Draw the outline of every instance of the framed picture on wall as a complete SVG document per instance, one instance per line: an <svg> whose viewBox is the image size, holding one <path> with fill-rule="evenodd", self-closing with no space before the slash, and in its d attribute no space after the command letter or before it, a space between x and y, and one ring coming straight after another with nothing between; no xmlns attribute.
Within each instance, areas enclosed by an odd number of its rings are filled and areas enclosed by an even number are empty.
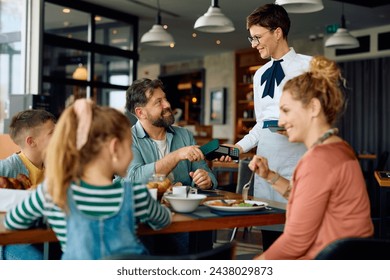
<svg viewBox="0 0 390 280"><path fill-rule="evenodd" d="M210 124L225 124L226 118L226 88L222 88L216 89L211 91L210 96Z"/></svg>

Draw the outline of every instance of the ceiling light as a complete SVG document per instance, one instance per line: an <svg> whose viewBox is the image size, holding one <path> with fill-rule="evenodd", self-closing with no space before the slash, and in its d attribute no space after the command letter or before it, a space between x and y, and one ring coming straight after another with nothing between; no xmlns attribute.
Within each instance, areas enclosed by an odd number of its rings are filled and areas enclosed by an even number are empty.
<svg viewBox="0 0 390 280"><path fill-rule="evenodd" d="M322 10L324 7L322 1L323 0L275 0L275 4L283 6L288 13L307 13L316 12Z"/></svg>
<svg viewBox="0 0 390 280"><path fill-rule="evenodd" d="M231 20L224 15L218 5L218 0L211 0L211 5L206 13L202 16L197 19L194 25L194 29L202 32L215 33L222 33L231 32L235 30L235 28Z"/></svg>
<svg viewBox="0 0 390 280"><path fill-rule="evenodd" d="M73 73L72 76L73 79L80 80L87 80L88 76L88 70L80 63Z"/></svg>
<svg viewBox="0 0 390 280"><path fill-rule="evenodd" d="M341 27L337 29L336 33L335 33L325 41L325 47L329 48L344 49L348 49L355 48L359 47L359 42L355 37L350 34L346 28L346 26L343 8L343 2L342 5Z"/></svg>
<svg viewBox="0 0 390 280"><path fill-rule="evenodd" d="M140 42L146 45L155 46L169 46L172 44L174 44L174 40L171 34L166 31L161 24L161 20L160 9L159 1L157 0L158 8L157 16L156 18L156 22L149 31L142 36Z"/></svg>

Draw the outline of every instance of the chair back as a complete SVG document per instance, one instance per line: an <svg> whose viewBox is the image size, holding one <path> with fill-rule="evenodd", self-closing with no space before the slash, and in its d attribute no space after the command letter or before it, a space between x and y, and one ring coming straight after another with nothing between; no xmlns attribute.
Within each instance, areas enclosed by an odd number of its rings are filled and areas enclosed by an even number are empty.
<svg viewBox="0 0 390 280"><path fill-rule="evenodd" d="M371 238L344 238L335 241L330 244L323 249L315 258L317 260L390 260L390 240L379 239Z"/></svg>
<svg viewBox="0 0 390 280"><path fill-rule="evenodd" d="M244 159L240 159L238 168L236 193L242 193L242 189L245 184L250 180L252 173L248 166L250 159L248 158L242 158ZM254 181L253 179L250 185L248 195L254 196L253 195L253 191Z"/></svg>
<svg viewBox="0 0 390 280"><path fill-rule="evenodd" d="M104 259L107 260L231 260L235 259L236 242L229 242L212 249L203 252L183 255L171 255L173 256L165 255L145 255L125 254L110 256Z"/></svg>

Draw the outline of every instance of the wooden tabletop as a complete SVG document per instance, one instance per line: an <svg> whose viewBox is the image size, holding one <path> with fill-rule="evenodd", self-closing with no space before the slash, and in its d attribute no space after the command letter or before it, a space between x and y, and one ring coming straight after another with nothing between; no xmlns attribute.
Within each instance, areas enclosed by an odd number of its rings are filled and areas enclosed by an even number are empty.
<svg viewBox="0 0 390 280"><path fill-rule="evenodd" d="M374 171L374 175L377 181L381 188L382 187L390 187L390 179L382 179L379 174L379 172L384 172L382 171ZM390 174L390 171L383 171L385 172L389 172Z"/></svg>
<svg viewBox="0 0 390 280"><path fill-rule="evenodd" d="M285 223L285 213L279 213L265 214L258 211L258 214L250 215L219 216L215 215L212 217L194 217L194 215L188 214L184 214L174 213L171 225L161 230L155 231L146 225L139 225L138 233L141 235L148 235L164 233L192 232L197 231L216 230L226 228L244 227L265 225L280 224ZM15 231L9 231L4 228L3 221L6 213L0 213L0 245L24 243L40 243L58 241L54 233L51 229L35 229ZM229 192L217 190L218 197L209 197L206 199L210 200L222 198L229 199L241 199L241 195ZM278 208L285 209L285 204L259 198L259 200L269 203L269 206Z"/></svg>
<svg viewBox="0 0 390 280"><path fill-rule="evenodd" d="M237 169L238 171L238 163L234 161L226 162L216 161L212 161L211 164L211 168L214 169L222 168L233 169Z"/></svg>
<svg viewBox="0 0 390 280"><path fill-rule="evenodd" d="M358 154L358 158L361 159L365 159L374 160L378 157L377 156L376 154Z"/></svg>

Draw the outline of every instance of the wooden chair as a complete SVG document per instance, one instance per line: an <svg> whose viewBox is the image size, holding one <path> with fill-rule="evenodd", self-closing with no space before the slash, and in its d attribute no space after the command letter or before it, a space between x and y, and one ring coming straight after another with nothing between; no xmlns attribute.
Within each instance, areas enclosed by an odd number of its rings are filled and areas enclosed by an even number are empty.
<svg viewBox="0 0 390 280"><path fill-rule="evenodd" d="M173 256L165 255L164 256L158 255L144 255L126 254L122 254L111 256L104 259L107 260L231 260L235 259L236 242L232 242L230 243L226 243L210 250L198 253L189 254L185 255L171 255Z"/></svg>
<svg viewBox="0 0 390 280"><path fill-rule="evenodd" d="M344 238L335 241L330 244L323 249L315 258L317 260L390 260L390 240L379 239L371 238Z"/></svg>
<svg viewBox="0 0 390 280"><path fill-rule="evenodd" d="M242 193L243 186L250 180L252 172L249 168L248 165L251 159L247 158L242 158L244 159L240 159L238 166L237 183L236 189L236 193ZM252 180L249 188L248 195L252 196L253 192L254 180ZM230 239L231 243L234 239L236 235L238 228L234 228L231 235ZM244 235L250 231L250 228L244 228Z"/></svg>
<svg viewBox="0 0 390 280"><path fill-rule="evenodd" d="M284 224L275 224L277 225L261 226L259 227L262 233L263 250L266 250L283 232L284 228ZM242 193L242 188L250 179L252 172L249 168L248 165L251 159L252 158L244 158L240 160L238 170L238 177L237 184L236 193ZM248 194L252 197L254 190L254 180L252 180L250 186ZM229 241L233 241L236 235L238 228L234 228ZM250 233L251 228L244 228L244 235Z"/></svg>

